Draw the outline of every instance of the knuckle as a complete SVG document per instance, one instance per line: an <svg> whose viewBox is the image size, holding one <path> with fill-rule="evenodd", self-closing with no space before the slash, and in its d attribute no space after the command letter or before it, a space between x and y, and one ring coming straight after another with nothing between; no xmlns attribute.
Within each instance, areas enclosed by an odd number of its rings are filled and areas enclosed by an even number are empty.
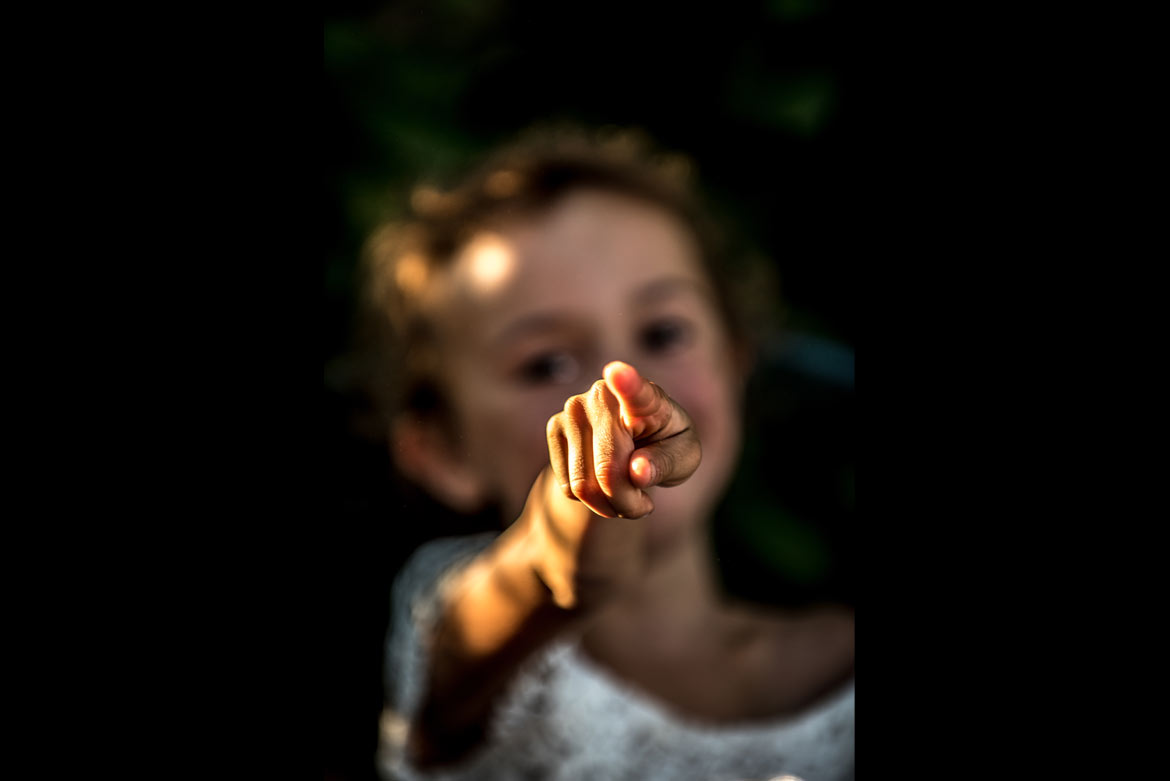
<svg viewBox="0 0 1170 781"><path fill-rule="evenodd" d="M600 488L608 495L612 495L615 489L620 482L620 473L613 461L605 461L597 465L595 469L597 482Z"/></svg>
<svg viewBox="0 0 1170 781"><path fill-rule="evenodd" d="M575 496L587 502L595 500L598 491L591 481L586 478L579 476L574 476L570 482L570 488Z"/></svg>
<svg viewBox="0 0 1170 781"><path fill-rule="evenodd" d="M561 428L561 414L557 413L549 418L546 425L546 435L551 438L559 435Z"/></svg>

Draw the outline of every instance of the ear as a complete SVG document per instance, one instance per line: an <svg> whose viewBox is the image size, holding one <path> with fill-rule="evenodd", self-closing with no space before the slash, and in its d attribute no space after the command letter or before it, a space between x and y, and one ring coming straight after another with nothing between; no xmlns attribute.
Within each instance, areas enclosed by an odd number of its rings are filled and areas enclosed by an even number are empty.
<svg viewBox="0 0 1170 781"><path fill-rule="evenodd" d="M399 470L407 477L421 486L435 498L459 512L470 513L482 509L486 498L486 487L483 481L451 443L441 424L432 418L406 414L398 417L391 425L390 438L393 459Z"/></svg>

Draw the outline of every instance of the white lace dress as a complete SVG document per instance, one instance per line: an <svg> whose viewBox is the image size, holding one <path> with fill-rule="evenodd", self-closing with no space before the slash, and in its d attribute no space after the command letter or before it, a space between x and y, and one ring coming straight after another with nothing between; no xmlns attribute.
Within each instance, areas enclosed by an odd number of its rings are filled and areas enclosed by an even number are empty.
<svg viewBox="0 0 1170 781"><path fill-rule="evenodd" d="M854 684L852 680L798 717L733 727L703 725L682 719L668 708L627 687L582 654L570 639L554 644L530 659L503 697L489 730L489 743L461 764L424 774L411 767L404 757L405 728L421 695L425 663L421 636L434 619L437 596L443 582L489 544L494 534L433 541L418 550L400 574L394 588L390 634L387 649L387 704L382 720L379 765L383 777L392 781L624 781L765 781L792 775L807 781L835 781L854 778Z"/></svg>

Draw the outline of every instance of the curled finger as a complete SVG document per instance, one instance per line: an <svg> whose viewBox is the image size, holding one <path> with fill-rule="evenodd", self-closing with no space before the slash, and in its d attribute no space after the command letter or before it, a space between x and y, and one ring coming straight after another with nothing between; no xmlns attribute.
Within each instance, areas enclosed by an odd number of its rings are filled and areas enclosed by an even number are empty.
<svg viewBox="0 0 1170 781"><path fill-rule="evenodd" d="M569 499L577 500L571 489L569 472L567 464L568 454L562 414L557 414L550 418L546 427L546 436L549 453L549 459L552 472L561 492Z"/></svg>
<svg viewBox="0 0 1170 781"><path fill-rule="evenodd" d="M598 482L594 465L593 430L580 397L574 397L566 406L565 426L566 460L569 484L573 497L582 502L598 515L614 517L619 514L614 508Z"/></svg>

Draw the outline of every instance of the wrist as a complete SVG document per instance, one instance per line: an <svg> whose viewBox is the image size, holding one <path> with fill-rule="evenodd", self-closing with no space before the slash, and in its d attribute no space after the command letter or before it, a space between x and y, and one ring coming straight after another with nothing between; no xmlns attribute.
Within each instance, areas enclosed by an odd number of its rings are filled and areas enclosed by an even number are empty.
<svg viewBox="0 0 1170 781"><path fill-rule="evenodd" d="M559 534L554 530L581 525L586 520L566 517L575 514L591 514L584 506L566 499L557 488L550 468L546 468L537 476L522 514L506 533L513 537L507 553L512 563L510 567L517 579L530 580L537 585L542 600L562 611L578 613L583 606L575 576L576 565L575 556L577 546L563 533ZM523 578L519 572L527 573Z"/></svg>

